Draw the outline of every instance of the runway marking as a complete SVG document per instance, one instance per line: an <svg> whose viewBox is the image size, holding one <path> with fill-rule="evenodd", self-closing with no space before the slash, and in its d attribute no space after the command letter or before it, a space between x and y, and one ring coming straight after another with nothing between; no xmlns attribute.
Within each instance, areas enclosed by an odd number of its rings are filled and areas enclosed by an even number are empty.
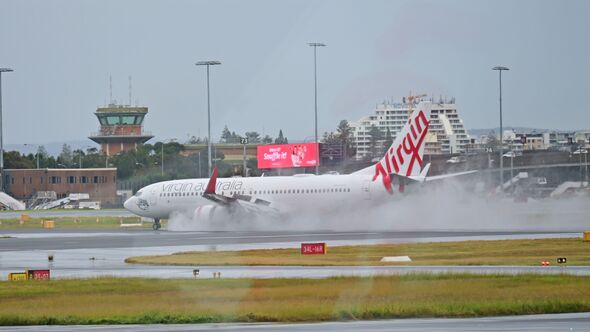
<svg viewBox="0 0 590 332"><path fill-rule="evenodd" d="M317 233L315 234L297 234L287 235L289 234L281 235L260 235L250 236L216 237L196 237L192 239L240 239L245 238L243 239L254 238L284 238L310 236L335 236L358 235L378 235L382 233Z"/></svg>

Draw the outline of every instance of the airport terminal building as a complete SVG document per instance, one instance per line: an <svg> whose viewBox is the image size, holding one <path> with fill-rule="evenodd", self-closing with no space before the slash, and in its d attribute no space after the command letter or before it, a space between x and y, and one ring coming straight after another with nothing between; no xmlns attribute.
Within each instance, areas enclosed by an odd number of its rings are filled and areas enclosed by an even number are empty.
<svg viewBox="0 0 590 332"><path fill-rule="evenodd" d="M55 192L57 200L67 197L71 194L77 193L88 194L90 201L99 201L102 207L113 207L119 205L116 193L117 168L83 168L63 169L43 168L41 169L6 169L4 177L6 193L19 200L27 202L34 200L36 195L41 192Z"/></svg>

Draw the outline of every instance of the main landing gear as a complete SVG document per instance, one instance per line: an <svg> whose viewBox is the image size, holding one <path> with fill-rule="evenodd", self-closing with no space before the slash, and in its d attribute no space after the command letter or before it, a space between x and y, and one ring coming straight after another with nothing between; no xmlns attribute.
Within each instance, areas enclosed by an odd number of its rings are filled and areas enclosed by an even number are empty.
<svg viewBox="0 0 590 332"><path fill-rule="evenodd" d="M153 230L156 231L160 229L162 225L161 225L159 217L154 219Z"/></svg>

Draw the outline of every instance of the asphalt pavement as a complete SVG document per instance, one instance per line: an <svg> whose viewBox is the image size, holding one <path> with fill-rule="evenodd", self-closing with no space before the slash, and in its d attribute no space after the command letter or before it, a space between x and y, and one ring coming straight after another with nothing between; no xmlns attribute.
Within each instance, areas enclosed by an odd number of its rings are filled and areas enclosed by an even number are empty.
<svg viewBox="0 0 590 332"><path fill-rule="evenodd" d="M336 322L296 324L260 324L254 323L250 324L238 323L219 324L145 325L100 325L78 326L34 326L0 327L0 331L46 331L51 332L55 331L74 332L88 331L99 332L125 332L129 331L146 332L158 331L163 332L194 331L262 331L269 332L302 331L306 332L315 331L369 331L373 332L392 331L406 331L410 332L427 331L496 331L500 332L513 331L590 331L590 313L572 313L570 314L555 314L480 318L436 319L405 319L366 321Z"/></svg>
<svg viewBox="0 0 590 332"><path fill-rule="evenodd" d="M214 246L232 244L258 244L294 242L294 243L320 241L325 242L346 240L352 243L386 243L448 241L459 241L473 239L498 239L542 237L551 237L569 233L527 232L457 232L431 231L409 232L394 232L390 231L368 232L310 231L261 231L183 232L155 231L147 229L116 229L112 230L98 229L73 230L53 229L29 229L19 230L8 229L0 231L0 236L7 236L11 238L0 239L0 251L43 250L124 248L157 247L199 245ZM578 234L569 236L581 236Z"/></svg>

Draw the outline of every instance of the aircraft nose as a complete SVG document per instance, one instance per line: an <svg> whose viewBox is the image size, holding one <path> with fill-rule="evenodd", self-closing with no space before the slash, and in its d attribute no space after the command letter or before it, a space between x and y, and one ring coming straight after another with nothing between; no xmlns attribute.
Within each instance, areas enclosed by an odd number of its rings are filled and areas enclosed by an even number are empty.
<svg viewBox="0 0 590 332"><path fill-rule="evenodd" d="M134 212L133 208L135 197L132 197L128 199L124 202L124 208L131 212Z"/></svg>

